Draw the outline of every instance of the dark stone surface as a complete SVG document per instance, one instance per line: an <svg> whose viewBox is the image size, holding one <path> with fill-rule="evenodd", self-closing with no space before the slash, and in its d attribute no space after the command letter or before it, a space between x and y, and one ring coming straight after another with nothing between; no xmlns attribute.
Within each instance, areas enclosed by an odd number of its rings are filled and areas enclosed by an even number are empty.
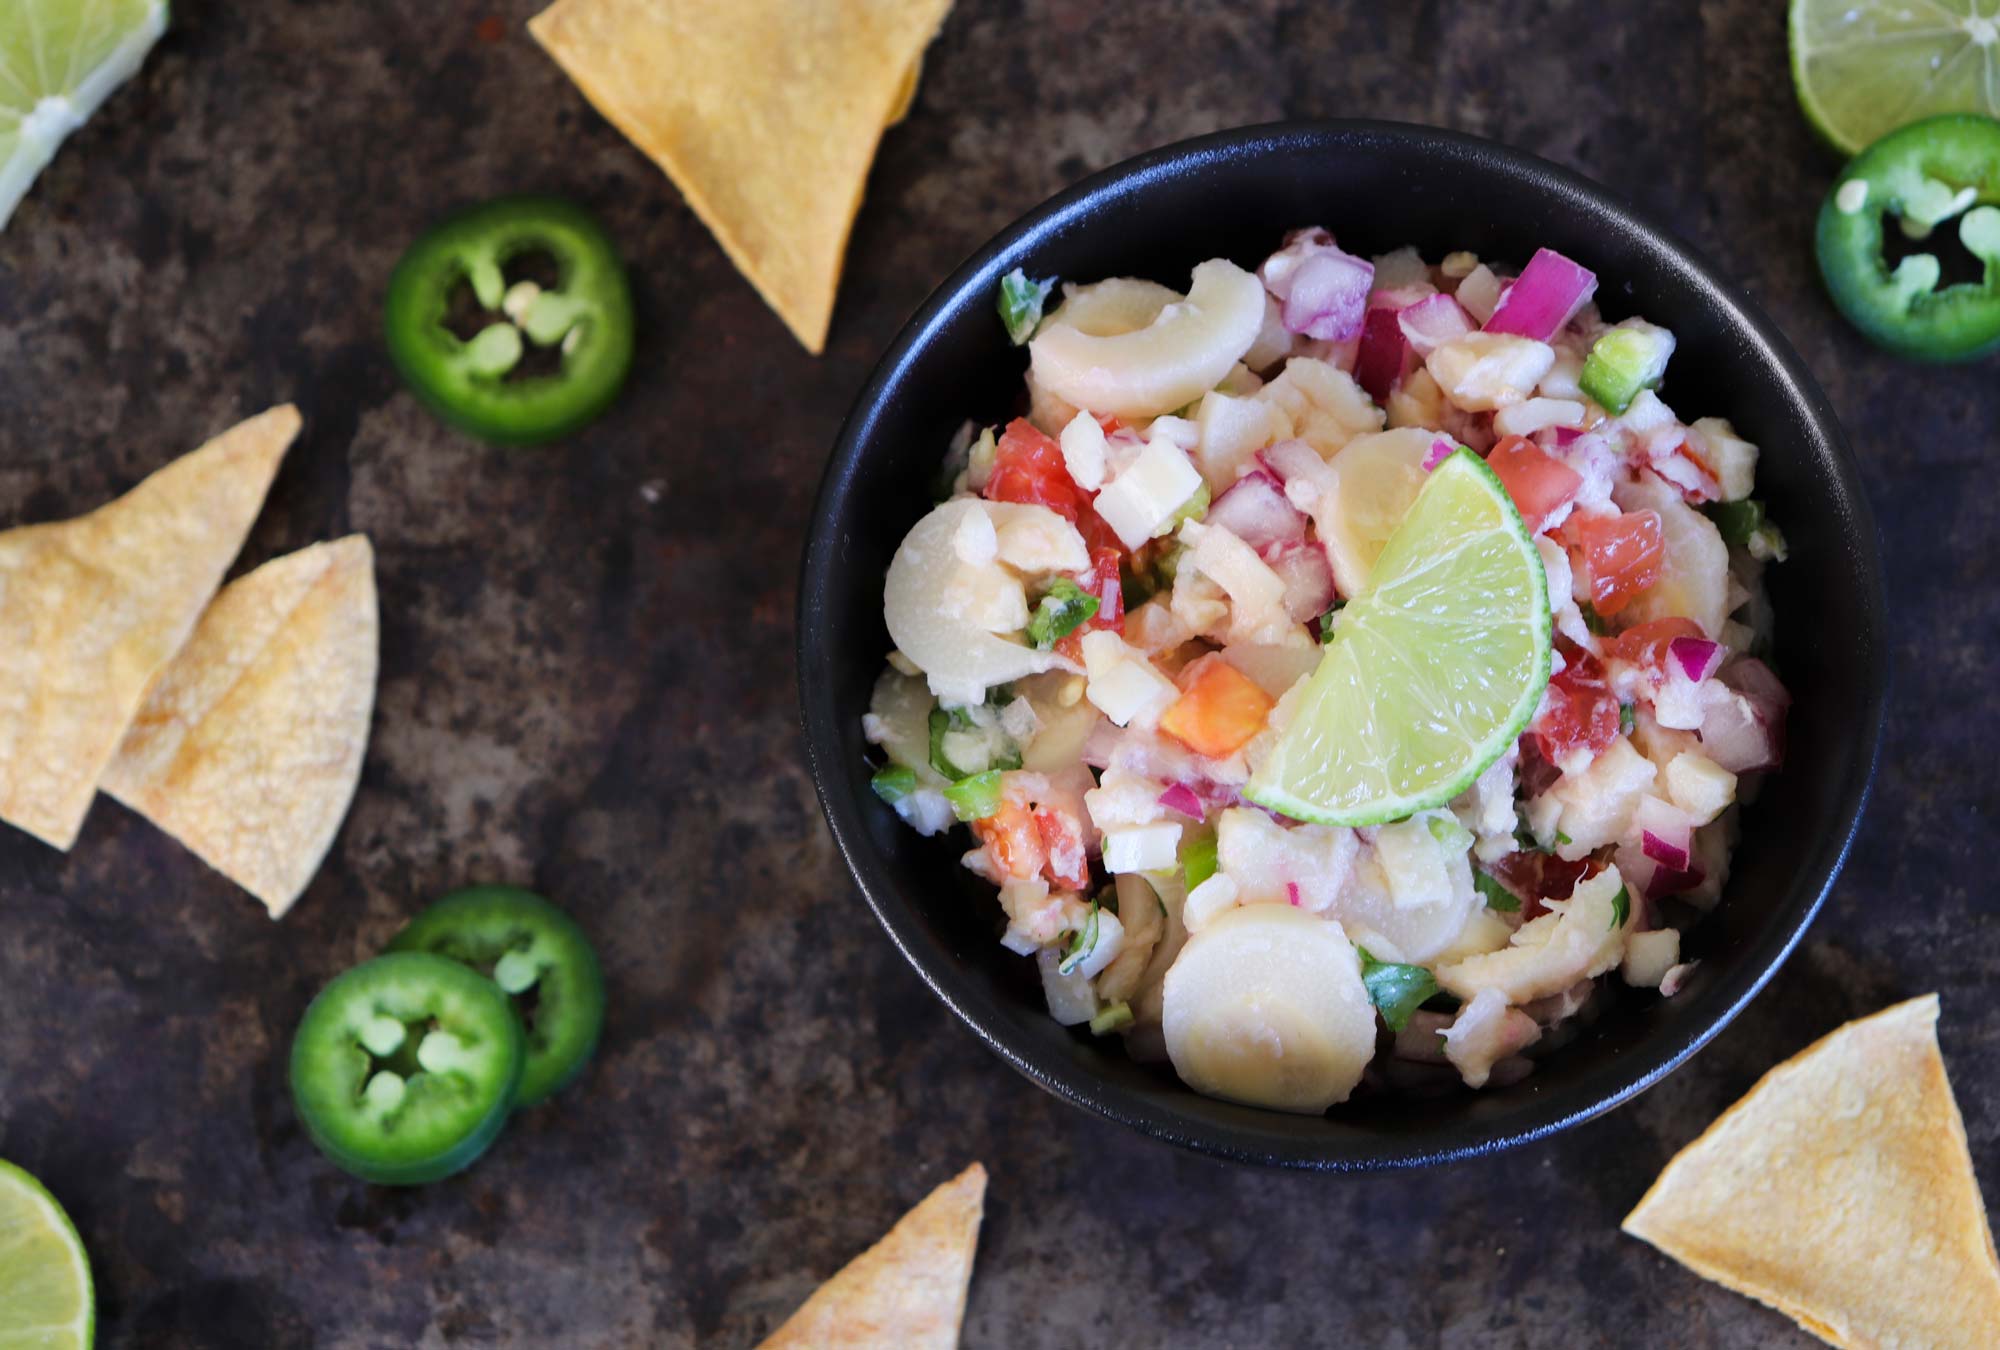
<svg viewBox="0 0 2000 1350"><path fill-rule="evenodd" d="M1920 370L1875 353L1837 319L1816 283L1809 224L1837 167L1794 112L1779 9L1762 0L1685 5L1354 3L963 3L930 55L914 115L884 141L825 358L803 355L653 168L589 109L521 29L533 0L179 1L176 26L140 76L59 157L0 237L0 526L83 511L247 412L294 397L309 418L243 563L355 529L379 549L384 627L379 717L358 801L320 878L283 925L128 812L101 800L71 855L0 832L0 1153L40 1174L75 1215L99 1273L104 1342L135 1346L748 1345L933 1184L978 1157L995 1178L967 1324L968 1345L1809 1345L1777 1315L1703 1283L1615 1229L1661 1163L1774 1062L1849 1017L1930 988L1944 993L1943 1037L1981 1170L2000 1178L1995 1007L2000 758L1985 674L2000 645L1993 457L2000 367ZM820 464L847 401L898 324L947 271L1005 221L1088 170L1193 133L1289 115L1395 116L1482 132L1580 168L1677 226L1775 315L1844 414L1882 521L1901 641L1884 771L1859 849L1820 925L1774 986L1712 1048L1634 1105L1545 1146L1428 1174L1345 1181L1244 1170L1182 1154L1072 1111L1012 1074L937 1006L866 914L832 850L801 763L789 653L794 562ZM288 1035L313 992L445 888L488 878L534 885L573 909L603 948L612 1012L595 1068L560 1104L527 1114L468 1176L412 1193L371 1189L335 1173L301 1136L283 1087ZM569 192L601 212L630 258L644 330L633 386L603 422L557 451L499 452L449 434L400 392L375 334L386 271L422 224L457 202L525 188Z"/></svg>

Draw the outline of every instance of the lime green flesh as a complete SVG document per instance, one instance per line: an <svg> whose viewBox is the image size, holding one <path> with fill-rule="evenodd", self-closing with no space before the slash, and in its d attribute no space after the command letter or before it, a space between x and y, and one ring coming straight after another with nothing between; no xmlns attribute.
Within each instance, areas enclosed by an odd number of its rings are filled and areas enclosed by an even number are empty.
<svg viewBox="0 0 2000 1350"><path fill-rule="evenodd" d="M1789 18L1790 57L1795 88L1804 112L1821 135L1844 154L1854 155L1885 134L1923 118L1947 112L1979 112L2000 118L2000 0L1791 0Z"/></svg>
<svg viewBox="0 0 2000 1350"><path fill-rule="evenodd" d="M166 0L0 0L0 229L64 138L89 118L116 87L134 74L167 25Z"/></svg>
<svg viewBox="0 0 2000 1350"><path fill-rule="evenodd" d="M1295 819L1338 825L1374 825L1444 804L1464 790L1513 743L1539 704L1550 674L1551 620L1541 556L1497 477L1477 456L1460 449L1434 471L1375 565L1372 590L1345 605L1332 641L1278 743L1245 788L1249 799Z"/></svg>
<svg viewBox="0 0 2000 1350"><path fill-rule="evenodd" d="M94 1298L89 1264L80 1239L61 1207L32 1176L0 1159L0 1350L63 1350L91 1346L94 1332Z"/></svg>

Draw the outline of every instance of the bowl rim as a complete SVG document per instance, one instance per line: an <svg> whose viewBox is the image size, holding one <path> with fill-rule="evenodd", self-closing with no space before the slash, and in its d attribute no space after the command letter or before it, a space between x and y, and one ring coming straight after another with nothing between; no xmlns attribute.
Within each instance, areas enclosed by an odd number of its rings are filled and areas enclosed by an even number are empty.
<svg viewBox="0 0 2000 1350"><path fill-rule="evenodd" d="M808 762L820 805L847 869L885 931L933 993L994 1052L1037 1086L1100 1117L1200 1153L1239 1162L1318 1171L1367 1172L1414 1168L1485 1156L1543 1139L1623 1105L1680 1066L1728 1025L1769 982L1818 916L1852 850L1878 770L1889 679L1885 585L1877 528L1853 454L1831 405L1777 326L1697 250L1603 185L1529 152L1465 132L1381 119L1299 119L1227 129L1170 144L1111 165L1047 199L995 234L934 289L886 349L844 419L816 493L801 563L795 619L795 655ZM1664 1026L1626 1055L1607 1089L1531 1098L1497 1121L1463 1122L1443 1139L1431 1134L1311 1141L1277 1129L1192 1120L1163 1111L1077 1062L1052 1058L1026 1037L993 996L955 968L961 960L925 929L867 841L852 766L840 762L841 727L831 692L832 648L817 617L827 609L832 564L843 548L839 514L885 405L968 290L988 288L1024 253L1090 215L1097 204L1223 160L1328 150L1356 140L1481 159L1592 206L1645 236L1723 309L1725 327L1745 335L1812 437L1823 442L1837 479L1835 496L1851 508L1851 546L1865 586L1860 602L1866 708L1852 739L1861 751L1842 785L1832 853L1821 850L1823 875L1773 916L1721 988L1713 1015Z"/></svg>

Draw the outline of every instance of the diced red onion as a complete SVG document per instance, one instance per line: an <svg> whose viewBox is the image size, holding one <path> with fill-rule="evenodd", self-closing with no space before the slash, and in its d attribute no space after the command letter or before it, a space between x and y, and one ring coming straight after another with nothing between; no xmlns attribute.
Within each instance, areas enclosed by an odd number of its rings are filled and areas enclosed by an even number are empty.
<svg viewBox="0 0 2000 1350"><path fill-rule="evenodd" d="M1307 255L1290 273L1287 293L1281 298L1283 322L1288 331L1318 340L1339 340L1355 336L1360 330L1373 277L1373 264L1330 248Z"/></svg>
<svg viewBox="0 0 2000 1350"><path fill-rule="evenodd" d="M1196 820L1202 819L1206 814L1202 801L1192 788L1182 783L1175 783L1167 788L1158 799L1159 806Z"/></svg>
<svg viewBox="0 0 2000 1350"><path fill-rule="evenodd" d="M1664 868L1676 871L1685 871L1690 860L1688 849L1678 846L1648 830L1641 835L1643 852Z"/></svg>
<svg viewBox="0 0 2000 1350"><path fill-rule="evenodd" d="M1296 882L1288 881L1286 887L1288 902L1292 907L1299 907L1301 903L1301 895L1299 886Z"/></svg>
<svg viewBox="0 0 2000 1350"><path fill-rule="evenodd" d="M1471 316L1457 300L1451 296L1440 293L1425 298L1401 310L1397 316L1398 325L1414 351L1421 357L1427 356L1439 346L1469 334L1476 326Z"/></svg>
<svg viewBox="0 0 2000 1350"><path fill-rule="evenodd" d="M1410 344L1400 326L1397 309L1386 306L1376 306L1366 310L1353 373L1357 383L1378 404L1384 403L1403 376Z"/></svg>
<svg viewBox="0 0 2000 1350"><path fill-rule="evenodd" d="M1441 437L1434 440L1421 465L1422 470L1427 473L1434 470L1457 449L1456 443L1447 438Z"/></svg>
<svg viewBox="0 0 2000 1350"><path fill-rule="evenodd" d="M1670 658L1689 681L1698 683L1717 672L1726 654L1721 644L1705 638L1677 637L1669 642L1668 653Z"/></svg>
<svg viewBox="0 0 2000 1350"><path fill-rule="evenodd" d="M1684 869L1673 869L1663 865L1657 869L1644 888L1645 897L1649 900L1680 894L1696 889L1705 879L1705 871L1697 864Z"/></svg>
<svg viewBox="0 0 2000 1350"><path fill-rule="evenodd" d="M1307 519L1287 500L1280 478L1266 470L1254 470L1236 481L1213 502L1204 518L1204 524L1225 528L1259 552L1283 543L1304 539Z"/></svg>
<svg viewBox="0 0 2000 1350"><path fill-rule="evenodd" d="M1306 622L1325 612L1336 598L1337 590L1330 563L1322 546L1315 542L1299 541L1278 546L1265 555L1265 561L1284 583L1284 605L1288 616L1297 622Z"/></svg>
<svg viewBox="0 0 2000 1350"><path fill-rule="evenodd" d="M1484 327L1487 332L1519 335L1544 343L1561 330L1594 293L1597 281L1594 273L1551 249L1539 249L1516 281L1505 292Z"/></svg>
<svg viewBox="0 0 2000 1350"><path fill-rule="evenodd" d="M1684 871L1691 866L1693 819L1678 808L1656 797L1643 797L1633 815L1632 826L1639 831L1643 854L1667 870Z"/></svg>
<svg viewBox="0 0 2000 1350"><path fill-rule="evenodd" d="M1780 767L1783 759L1786 715L1791 700L1788 692L1764 663L1748 657L1737 657L1726 662L1716 678L1736 696L1714 700L1705 705L1699 734L1705 754L1723 768L1738 774Z"/></svg>
<svg viewBox="0 0 2000 1350"><path fill-rule="evenodd" d="M1258 454L1258 461L1282 483L1289 484L1293 479L1303 477L1313 482L1328 475L1328 466L1319 453L1307 442L1300 440L1287 440L1268 447Z"/></svg>

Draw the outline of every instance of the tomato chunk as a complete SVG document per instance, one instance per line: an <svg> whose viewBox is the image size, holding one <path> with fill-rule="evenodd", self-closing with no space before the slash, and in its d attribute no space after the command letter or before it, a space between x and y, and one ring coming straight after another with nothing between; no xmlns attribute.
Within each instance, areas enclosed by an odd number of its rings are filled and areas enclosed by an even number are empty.
<svg viewBox="0 0 2000 1350"><path fill-rule="evenodd" d="M1623 660L1635 666L1651 668L1663 667L1669 646L1674 639L1683 637L1702 638L1706 636L1698 624L1689 618L1674 616L1637 625L1603 641L1603 649L1607 659Z"/></svg>
<svg viewBox="0 0 2000 1350"><path fill-rule="evenodd" d="M974 835L984 846L999 871L1005 876L1018 879L1030 879L1041 873L1047 860L1040 829L1034 816L1023 806L1012 801L1004 801L997 812L989 816L972 822L970 827Z"/></svg>
<svg viewBox="0 0 2000 1350"><path fill-rule="evenodd" d="M1075 522L1086 498L1069 474L1059 444L1024 419L1017 418L1008 424L997 441L993 471L983 492L988 500L1042 505Z"/></svg>
<svg viewBox="0 0 2000 1350"><path fill-rule="evenodd" d="M1208 758L1225 758L1237 751L1262 729L1274 702L1260 687L1213 652L1185 666L1176 680L1183 694L1160 718L1160 728Z"/></svg>
<svg viewBox="0 0 2000 1350"><path fill-rule="evenodd" d="M1621 611L1634 597L1654 584L1661 574L1664 544L1661 520L1655 511L1647 510L1613 516L1588 516L1574 521L1576 536L1585 553L1590 576L1592 604L1600 615L1609 616Z"/></svg>
<svg viewBox="0 0 2000 1350"><path fill-rule="evenodd" d="M1619 731L1620 707L1608 684L1602 664L1587 652L1565 645L1566 668L1551 678L1545 708L1533 727L1543 757L1557 766L1580 748L1595 754L1609 746Z"/></svg>
<svg viewBox="0 0 2000 1350"><path fill-rule="evenodd" d="M1487 456L1487 463L1499 478L1531 533L1540 533L1555 513L1574 499L1582 485L1582 477L1567 465L1551 456L1525 437L1509 436L1500 441Z"/></svg>
<svg viewBox="0 0 2000 1350"><path fill-rule="evenodd" d="M1089 867L1079 823L1066 812L1042 808L1034 811L1033 816L1046 858L1044 870L1052 886L1075 891L1087 890L1089 885Z"/></svg>

